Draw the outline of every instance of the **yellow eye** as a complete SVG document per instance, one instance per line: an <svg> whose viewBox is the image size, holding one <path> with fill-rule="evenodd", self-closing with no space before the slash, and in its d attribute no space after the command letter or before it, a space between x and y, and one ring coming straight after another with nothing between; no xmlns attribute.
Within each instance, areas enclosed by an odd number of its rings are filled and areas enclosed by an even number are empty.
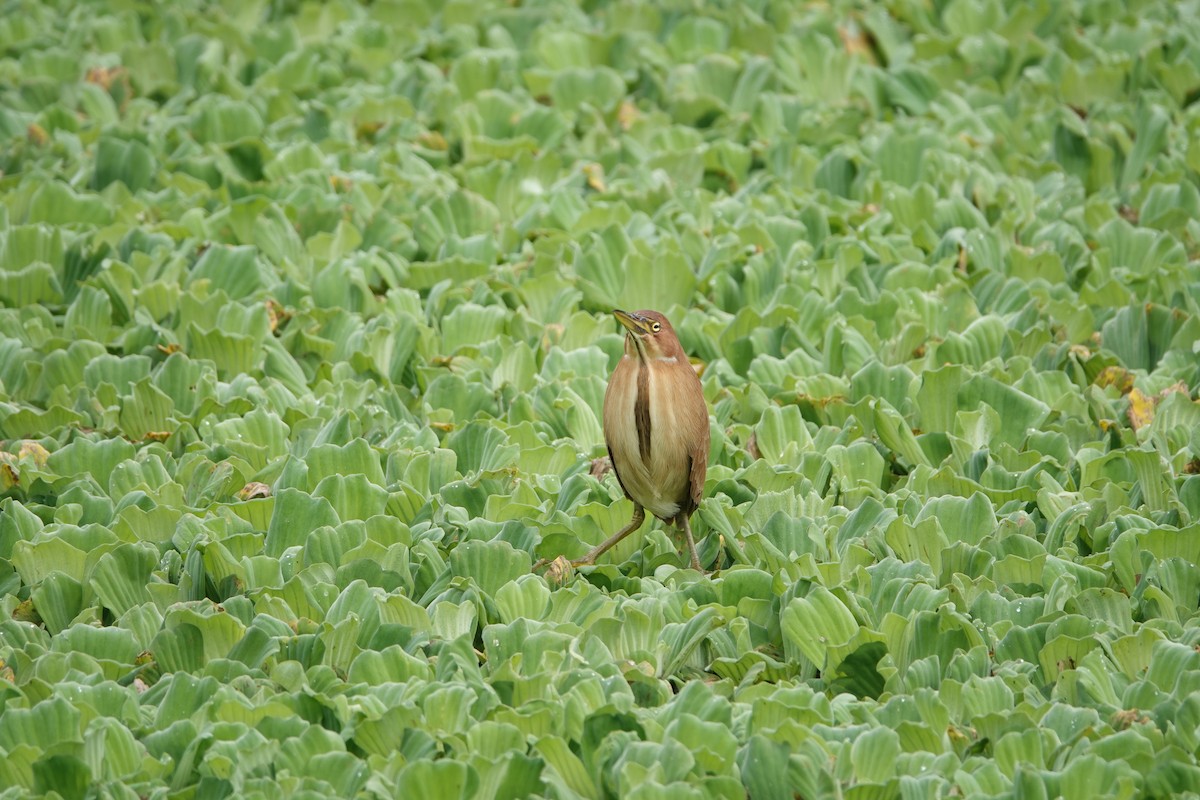
<svg viewBox="0 0 1200 800"><path fill-rule="evenodd" d="M661 329L661 324L658 322L653 322L651 326L651 331L658 333Z"/></svg>

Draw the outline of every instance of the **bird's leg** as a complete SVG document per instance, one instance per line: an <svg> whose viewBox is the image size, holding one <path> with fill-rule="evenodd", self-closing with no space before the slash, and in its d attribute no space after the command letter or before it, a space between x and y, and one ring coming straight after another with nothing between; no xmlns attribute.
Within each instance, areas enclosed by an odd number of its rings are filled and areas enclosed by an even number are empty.
<svg viewBox="0 0 1200 800"><path fill-rule="evenodd" d="M645 512L642 506L635 504L633 516L629 524L592 549L583 558L569 562L574 567L593 565L598 557L615 545L628 535L640 528L645 519Z"/></svg>
<svg viewBox="0 0 1200 800"><path fill-rule="evenodd" d="M704 572L701 566L695 544L692 532L691 532L689 519L687 515L680 515L681 523L681 527L686 537L691 560L691 567L695 570L702 573Z"/></svg>

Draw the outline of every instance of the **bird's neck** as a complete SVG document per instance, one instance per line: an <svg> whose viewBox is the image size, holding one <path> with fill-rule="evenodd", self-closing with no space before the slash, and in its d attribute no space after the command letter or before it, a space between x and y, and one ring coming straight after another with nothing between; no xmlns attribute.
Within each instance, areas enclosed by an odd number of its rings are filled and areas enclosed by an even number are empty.
<svg viewBox="0 0 1200 800"><path fill-rule="evenodd" d="M673 365L679 362L678 356L670 355L661 355L644 356L636 351L632 353L626 352L625 357L633 360L638 369L643 367L652 368L656 366L660 366Z"/></svg>
<svg viewBox="0 0 1200 800"><path fill-rule="evenodd" d="M661 364L666 365L678 363L680 359L678 353L660 351L645 347L631 335L626 335L624 351L625 356L635 360L639 367Z"/></svg>
<svg viewBox="0 0 1200 800"><path fill-rule="evenodd" d="M637 343L632 335L627 334L625 338L624 347L624 353L626 357L632 358L641 361L642 357Z"/></svg>

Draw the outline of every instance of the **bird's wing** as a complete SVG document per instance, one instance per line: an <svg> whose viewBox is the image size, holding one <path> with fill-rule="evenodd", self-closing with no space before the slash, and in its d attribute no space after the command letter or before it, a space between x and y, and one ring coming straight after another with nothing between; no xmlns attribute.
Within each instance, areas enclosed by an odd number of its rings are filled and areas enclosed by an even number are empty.
<svg viewBox="0 0 1200 800"><path fill-rule="evenodd" d="M621 478L619 470L617 468L616 460L613 456L612 448L606 439L606 446L613 472L626 497L631 500L633 499Z"/></svg>
<svg viewBox="0 0 1200 800"><path fill-rule="evenodd" d="M687 504L689 513L698 507L703 497L706 476L707 452L701 458L689 454L689 495Z"/></svg>
<svg viewBox="0 0 1200 800"><path fill-rule="evenodd" d="M698 435L692 436L688 454L689 460L689 492L688 499L689 513L699 505L703 497L710 446L710 435L708 409L702 395L697 393L698 404L693 411Z"/></svg>

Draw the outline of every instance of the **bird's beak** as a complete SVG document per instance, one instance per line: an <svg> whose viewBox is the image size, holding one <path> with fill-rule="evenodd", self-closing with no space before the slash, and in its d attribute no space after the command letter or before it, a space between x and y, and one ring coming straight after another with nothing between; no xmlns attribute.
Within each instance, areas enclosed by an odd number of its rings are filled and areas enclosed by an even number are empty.
<svg viewBox="0 0 1200 800"><path fill-rule="evenodd" d="M637 335L649 333L649 320L641 316L620 310L614 310L614 315L624 328Z"/></svg>

